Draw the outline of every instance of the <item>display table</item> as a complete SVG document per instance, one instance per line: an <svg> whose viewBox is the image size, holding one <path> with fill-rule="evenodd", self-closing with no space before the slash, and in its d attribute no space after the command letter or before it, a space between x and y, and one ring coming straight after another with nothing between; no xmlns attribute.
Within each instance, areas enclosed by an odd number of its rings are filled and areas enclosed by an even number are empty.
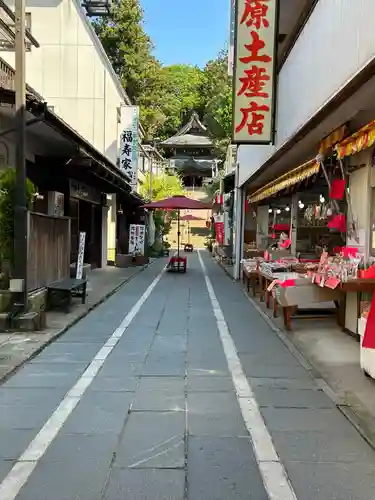
<svg viewBox="0 0 375 500"><path fill-rule="evenodd" d="M307 278L299 276L299 278L295 280L295 286L286 288L279 286L276 287L275 294L277 302L283 309L284 325L287 330L291 331L291 324L292 316L296 309L305 305L328 302L333 302L337 305L341 298L341 292L338 290L334 290L327 288L322 288L312 284Z"/></svg>
<svg viewBox="0 0 375 500"><path fill-rule="evenodd" d="M338 322L340 327L353 334L359 334L358 327L358 320L360 316L361 293L374 293L375 289L375 279L369 279L359 278L357 279L353 279L340 283L336 289L334 289L340 293L339 301ZM315 284L315 288L322 289L319 285Z"/></svg>
<svg viewBox="0 0 375 500"><path fill-rule="evenodd" d="M244 285L246 288L248 293L252 289L252 296L255 297L256 295L259 284L259 276L258 271L257 269L253 269L247 268L244 265L242 276Z"/></svg>

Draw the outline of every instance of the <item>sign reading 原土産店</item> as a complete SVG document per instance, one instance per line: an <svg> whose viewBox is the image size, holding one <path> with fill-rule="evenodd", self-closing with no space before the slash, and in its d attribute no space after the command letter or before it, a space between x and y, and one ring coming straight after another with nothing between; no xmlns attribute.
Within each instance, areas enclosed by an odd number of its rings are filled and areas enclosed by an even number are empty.
<svg viewBox="0 0 375 500"><path fill-rule="evenodd" d="M275 88L276 39L277 27L278 0L236 0L235 21L235 47L233 89L233 115L232 142L239 144L269 144L273 142L274 134Z"/></svg>

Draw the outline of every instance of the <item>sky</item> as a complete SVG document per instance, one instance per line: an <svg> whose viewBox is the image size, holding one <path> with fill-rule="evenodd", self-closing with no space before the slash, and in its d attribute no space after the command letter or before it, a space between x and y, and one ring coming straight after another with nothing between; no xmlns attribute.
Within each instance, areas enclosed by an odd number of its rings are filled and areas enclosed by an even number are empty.
<svg viewBox="0 0 375 500"><path fill-rule="evenodd" d="M145 29L154 42L155 48L154 55L165 65L182 63L196 65L202 68L207 61L216 57L220 50L224 48L228 42L229 32L230 0L140 0L145 16Z"/></svg>

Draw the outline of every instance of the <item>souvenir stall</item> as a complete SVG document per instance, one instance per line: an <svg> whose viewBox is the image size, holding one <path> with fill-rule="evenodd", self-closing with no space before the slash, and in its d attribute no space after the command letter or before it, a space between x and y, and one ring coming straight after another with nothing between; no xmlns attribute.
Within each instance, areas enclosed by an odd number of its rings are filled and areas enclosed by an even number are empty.
<svg viewBox="0 0 375 500"><path fill-rule="evenodd" d="M342 310L342 291L330 288L318 287L308 279L307 273L318 269L320 258L324 251L334 255L345 245L346 235L346 211L345 182L343 182L343 172L336 158L330 157L326 163L315 160L308 162L289 174L275 181L250 197L250 202L268 202L269 226L268 244L262 259L247 259L243 261L244 283L254 296L258 293L260 301L265 303L268 308L273 304L273 314L277 317L278 309L282 307L285 327L290 330L292 315L298 315L311 310L310 317L330 315ZM336 315L341 319L341 312Z"/></svg>

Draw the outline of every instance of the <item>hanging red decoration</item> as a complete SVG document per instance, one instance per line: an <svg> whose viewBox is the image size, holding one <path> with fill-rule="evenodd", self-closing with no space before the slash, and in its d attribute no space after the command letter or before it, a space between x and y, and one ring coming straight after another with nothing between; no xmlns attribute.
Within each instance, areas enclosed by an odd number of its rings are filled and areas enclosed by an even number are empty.
<svg viewBox="0 0 375 500"><path fill-rule="evenodd" d="M329 196L331 200L342 200L344 196L345 192L346 183L345 179L334 179L332 182L330 191Z"/></svg>
<svg viewBox="0 0 375 500"><path fill-rule="evenodd" d="M347 229L347 225L346 218L344 214L339 214L334 216L328 224L328 228L335 229L342 233L346 233Z"/></svg>

